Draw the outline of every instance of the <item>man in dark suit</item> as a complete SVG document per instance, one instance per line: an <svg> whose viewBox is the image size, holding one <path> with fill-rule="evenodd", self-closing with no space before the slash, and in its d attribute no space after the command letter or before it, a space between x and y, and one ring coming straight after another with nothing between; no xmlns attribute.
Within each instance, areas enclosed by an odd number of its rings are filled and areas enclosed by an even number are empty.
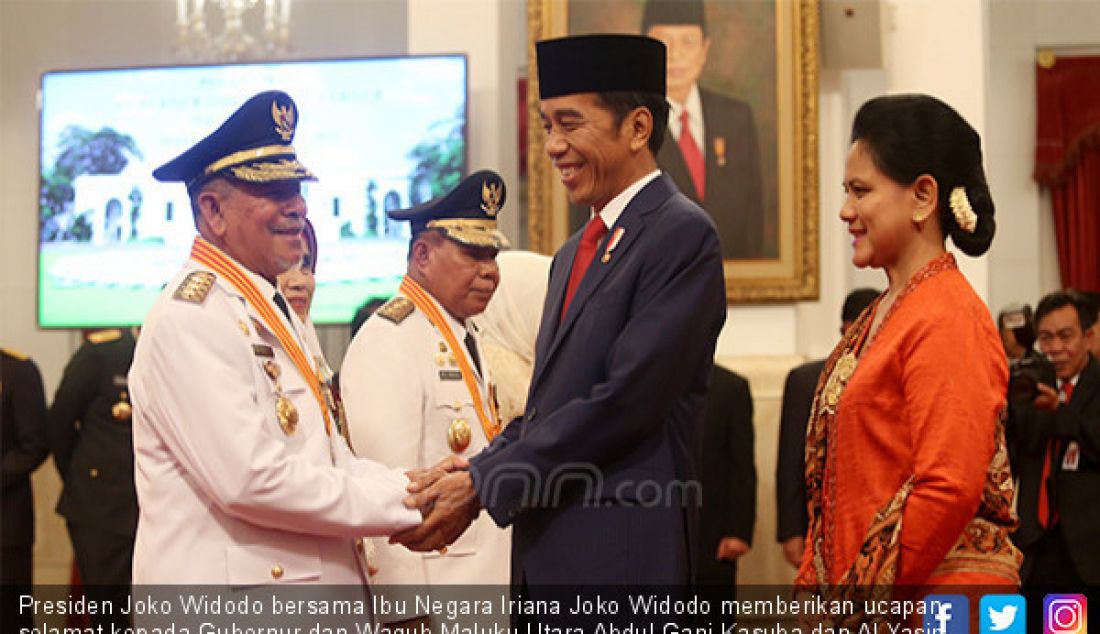
<svg viewBox="0 0 1100 634"><path fill-rule="evenodd" d="M455 532L483 507L498 525L512 527L512 583L529 596L556 584L648 584L684 587L692 579L703 406L718 333L726 315L720 247L712 220L657 169L656 158L666 120L665 47L654 39L628 35L594 35L545 40L537 44L541 115L547 135L545 147L572 201L593 208L587 227L566 242L553 259L525 416L510 423L489 447L470 460L469 471L450 473L410 500L422 508L432 501L441 502L414 533L400 538L414 547L434 548Z"/></svg>
<svg viewBox="0 0 1100 634"><path fill-rule="evenodd" d="M747 102L727 97L697 84L706 62L711 42L707 34L702 0L648 0L643 14L642 33L664 42L668 49L667 94L671 107L666 138L657 155L658 165L672 177L681 191L711 214L717 226L724 259L767 258L777 256L776 236L767 230L763 200L761 166L757 132L751 107Z"/></svg>
<svg viewBox="0 0 1100 634"><path fill-rule="evenodd" d="M41 376L35 363L24 355L0 347L0 437L2 441L2 523L0 527L0 543L3 547L0 580L1 621L14 630L34 627L30 613L20 613L18 602L18 594L29 592L33 578L33 546L35 539L34 504L30 475L48 456L44 425L46 406Z"/></svg>
<svg viewBox="0 0 1100 634"><path fill-rule="evenodd" d="M138 509L135 487L131 411L126 377L133 359L136 339L130 330L107 329L89 333L84 342L67 364L47 417L48 439L64 486L56 510L65 518L81 580L90 599L112 601L116 605L126 599L130 582ZM95 624L127 626L127 619L116 610L114 614L95 614L90 617Z"/></svg>
<svg viewBox="0 0 1100 634"><path fill-rule="evenodd" d="M750 550L755 520L757 477L754 458L753 404L748 380L716 363L713 368L705 409L701 479L703 505L700 510L700 547L696 553L697 581L722 599L734 599L738 559Z"/></svg>
<svg viewBox="0 0 1100 634"><path fill-rule="evenodd" d="M1100 495L1100 364L1088 351L1095 334L1095 318L1087 299L1075 291L1058 291L1045 296L1034 311L1039 350L1053 363L1057 379L1055 388L1040 382L1037 395L1031 400L1010 399L1006 433L1014 472L1018 477L1018 511L1021 523L1013 538L1025 555L1020 578L1026 588L1077 587L1100 584Z"/></svg>
<svg viewBox="0 0 1100 634"><path fill-rule="evenodd" d="M787 377L783 393L776 474L777 539L782 545L786 560L796 568L800 565L808 523L804 470L805 436L816 387L826 359L821 359L803 364L791 370ZM848 294L842 307L841 335L878 296L881 292L868 288L859 288Z"/></svg>

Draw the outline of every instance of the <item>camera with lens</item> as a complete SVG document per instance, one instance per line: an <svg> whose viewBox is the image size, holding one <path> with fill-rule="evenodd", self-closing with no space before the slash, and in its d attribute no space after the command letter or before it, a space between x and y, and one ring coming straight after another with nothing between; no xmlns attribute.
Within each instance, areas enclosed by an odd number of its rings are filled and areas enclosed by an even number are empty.
<svg viewBox="0 0 1100 634"><path fill-rule="evenodd" d="M1027 305L1007 307L999 316L999 325L1003 336L1008 332L1025 351L1023 357L1009 360L1009 376L1008 399L1019 402L1034 400L1038 393L1038 384L1043 383L1052 387L1056 387L1056 374L1054 366L1042 355L1033 350L1036 337L1031 308Z"/></svg>

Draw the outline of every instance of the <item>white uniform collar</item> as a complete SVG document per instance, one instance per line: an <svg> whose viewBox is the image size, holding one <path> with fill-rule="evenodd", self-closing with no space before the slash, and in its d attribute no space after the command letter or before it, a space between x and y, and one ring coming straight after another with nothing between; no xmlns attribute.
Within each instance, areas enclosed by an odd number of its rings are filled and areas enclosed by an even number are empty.
<svg viewBox="0 0 1100 634"><path fill-rule="evenodd" d="M613 227L626 207L642 188L661 174L660 169L655 169L636 181L613 198L598 214L609 229ZM593 214L597 213L593 210Z"/></svg>

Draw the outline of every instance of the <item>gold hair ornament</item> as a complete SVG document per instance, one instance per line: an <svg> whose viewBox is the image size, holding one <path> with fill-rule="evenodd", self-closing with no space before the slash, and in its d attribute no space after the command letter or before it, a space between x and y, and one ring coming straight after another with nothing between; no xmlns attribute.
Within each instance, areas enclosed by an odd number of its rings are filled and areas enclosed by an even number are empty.
<svg viewBox="0 0 1100 634"><path fill-rule="evenodd" d="M977 225L978 218L972 207L968 198L964 187L958 186L951 191L949 199L949 204L958 225L967 233L974 233Z"/></svg>

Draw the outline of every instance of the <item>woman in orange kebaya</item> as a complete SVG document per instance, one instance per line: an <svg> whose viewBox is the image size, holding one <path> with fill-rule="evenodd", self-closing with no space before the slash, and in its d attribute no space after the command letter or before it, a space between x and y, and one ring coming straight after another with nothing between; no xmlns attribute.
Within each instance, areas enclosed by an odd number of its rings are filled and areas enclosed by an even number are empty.
<svg viewBox="0 0 1100 634"><path fill-rule="evenodd" d="M1016 521L1011 509L1012 491L1002 424L1009 372L991 314L957 268L955 257L944 249L947 236L964 253L975 257L988 251L995 231L994 209L983 171L979 136L955 110L938 100L921 94L878 97L864 104L855 117L843 184L847 197L839 214L853 237L853 264L881 268L887 275L888 289L856 321L827 361L819 383L807 435L806 472L810 522L797 585L838 598L908 586L1017 584L1020 555L1007 538Z"/></svg>

